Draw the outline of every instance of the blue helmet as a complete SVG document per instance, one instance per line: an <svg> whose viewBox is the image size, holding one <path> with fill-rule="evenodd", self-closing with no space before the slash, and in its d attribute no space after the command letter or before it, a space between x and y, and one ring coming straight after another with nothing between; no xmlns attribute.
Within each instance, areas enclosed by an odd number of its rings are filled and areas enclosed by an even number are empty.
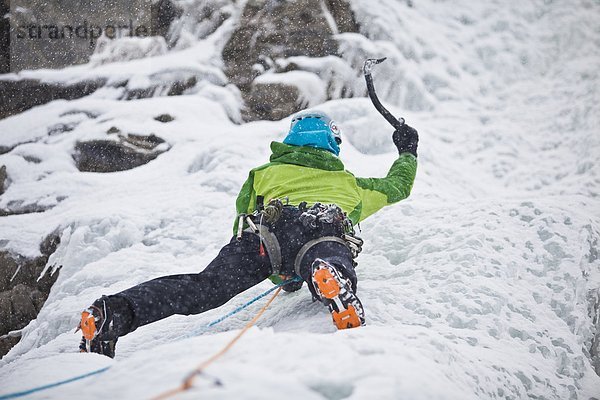
<svg viewBox="0 0 600 400"><path fill-rule="evenodd" d="M283 143L298 146L308 146L323 149L329 151L338 156L340 151L341 137L340 129L332 119L324 113L319 111L304 111L295 115L292 120L290 130Z"/></svg>

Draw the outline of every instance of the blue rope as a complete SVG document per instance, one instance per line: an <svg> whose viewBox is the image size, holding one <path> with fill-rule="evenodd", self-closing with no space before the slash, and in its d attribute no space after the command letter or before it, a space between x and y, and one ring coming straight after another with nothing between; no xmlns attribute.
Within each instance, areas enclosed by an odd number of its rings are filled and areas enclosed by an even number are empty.
<svg viewBox="0 0 600 400"><path fill-rule="evenodd" d="M109 366L96 370L64 380L23 391L0 395L0 400L13 399L49 389L76 381L95 375L100 374L108 370L111 367ZM300 281L302 279L298 276L296 276L280 283L233 310L225 315L211 322L203 328L194 332L190 336L194 336L232 316L238 313L260 299L266 296L278 288L287 284Z"/></svg>
<svg viewBox="0 0 600 400"><path fill-rule="evenodd" d="M238 313L252 304L257 301L263 298L280 287L292 283L302 281L302 277L296 276L292 278L284 281L278 284L247 302L239 306L235 309L221 317L211 322L204 327L198 329L187 335L187 337L196 336L204 332L209 328Z"/></svg>
<svg viewBox="0 0 600 400"><path fill-rule="evenodd" d="M28 395L37 392L45 390L62 385L82 379L91 376L102 373L109 369L111 367L109 366L103 368L81 375L61 381L31 389L25 391L12 393L4 395L0 395L0 400L11 399Z"/></svg>

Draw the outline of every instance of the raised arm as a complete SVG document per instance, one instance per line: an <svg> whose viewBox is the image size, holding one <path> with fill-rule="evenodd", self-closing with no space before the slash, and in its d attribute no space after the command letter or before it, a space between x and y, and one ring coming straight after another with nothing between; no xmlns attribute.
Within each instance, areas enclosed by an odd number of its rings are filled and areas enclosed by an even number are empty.
<svg viewBox="0 0 600 400"><path fill-rule="evenodd" d="M399 152L399 157L392 165L386 177L382 178L355 178L359 188L362 200L362 208L359 221L363 220L385 206L392 204L407 198L410 194L416 174L417 160L418 132L413 128L405 124L393 133L393 140Z"/></svg>

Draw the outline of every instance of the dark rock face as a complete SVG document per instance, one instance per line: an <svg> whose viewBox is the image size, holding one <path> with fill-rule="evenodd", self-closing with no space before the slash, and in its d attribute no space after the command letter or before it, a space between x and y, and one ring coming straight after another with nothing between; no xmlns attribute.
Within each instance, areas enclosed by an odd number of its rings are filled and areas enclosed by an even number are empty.
<svg viewBox="0 0 600 400"><path fill-rule="evenodd" d="M4 73L8 73L10 69L10 25L8 15L10 11L10 5L9 0L2 0L0 3L0 74Z"/></svg>
<svg viewBox="0 0 600 400"><path fill-rule="evenodd" d="M164 143L164 140L152 134L148 136L130 134L126 136L119 136L120 141L106 140L97 140L85 142L78 142L75 147L75 153L73 157L79 170L83 172L100 172L104 173L128 170L146 164L168 149L156 149L158 145Z"/></svg>
<svg viewBox="0 0 600 400"><path fill-rule="evenodd" d="M11 68L12 72L42 68L61 68L71 65L87 63L98 42L98 38L104 34L112 38L135 36L142 37L149 36L152 30L151 11L151 2L140 0L87 0L83 2L79 0L44 1L40 0L14 0L11 9L11 19L13 27L11 38Z"/></svg>
<svg viewBox="0 0 600 400"><path fill-rule="evenodd" d="M338 29L339 33L346 32L359 32L359 26L355 19L354 15L347 0L327 0L326 3L330 12L334 19Z"/></svg>
<svg viewBox="0 0 600 400"><path fill-rule="evenodd" d="M237 28L224 48L222 56L225 64L225 72L229 79L240 88L248 107L247 119L280 119L284 110L295 112L300 106L298 97L299 91L292 86L279 84L273 89L278 92L270 96L266 95L264 85L253 85L253 80L265 70L274 69L274 60L296 56L321 57L338 54L338 45L333 35L340 32L358 32L358 27L347 0L325 0L327 10L323 10L320 0L269 1L265 0L248 0ZM284 99L287 104L277 104ZM273 114L267 110L274 110Z"/></svg>
<svg viewBox="0 0 600 400"><path fill-rule="evenodd" d="M278 120L301 110L301 106L298 100L300 95L299 90L295 86L276 83L271 84L259 83L253 84L250 92L246 100L249 113L245 119L256 119Z"/></svg>
<svg viewBox="0 0 600 400"><path fill-rule="evenodd" d="M198 78L194 76L184 77L170 81L164 81L159 84L149 86L149 87L141 89L127 89L122 99L127 100L149 98L157 96L178 96L184 94L185 91L195 86L198 82Z"/></svg>
<svg viewBox="0 0 600 400"><path fill-rule="evenodd" d="M87 96L106 84L106 79L89 80L68 84L50 83L32 79L0 79L0 119L23 112L33 107L59 99L71 100ZM57 23L63 20L57 16L64 14L65 9L69 11L65 24L71 22L68 18L74 18L78 12L82 14L76 21L92 21L84 16L86 12L93 14L95 19L102 22L128 20L121 7L130 8L126 2L122 1L117 2L119 7L107 6L97 0L81 9L81 4L75 4L70 0L64 4L41 2L34 0L26 0L32 11L45 13L41 21ZM143 15L148 14L151 25L148 34L166 36L172 22L181 15L182 10L169 0L161 0L154 3L146 10L142 7ZM0 1L0 14L0 73L9 71L11 67L10 52L10 27L8 18L3 18L11 10L7 1ZM60 67L87 62L95 46L80 46L76 43L74 48L66 52L57 50L49 66ZM196 84L196 77L169 83L168 95L179 95ZM147 90L127 92L124 99L131 99L151 97L163 88L154 87ZM23 56L30 53L38 55L42 52L23 52ZM37 61L31 59L31 66L35 67ZM146 18L144 17L138 22L145 23ZM29 19L33 14L25 13ZM136 10L126 10L135 14ZM26 67L29 62L23 62ZM14 71L16 66L12 65ZM67 54L67 59L63 53Z"/></svg>
<svg viewBox="0 0 600 400"><path fill-rule="evenodd" d="M185 91L193 87L197 84L197 77L191 77L184 80L175 81L171 86L167 94L169 96L178 96L184 94Z"/></svg>
<svg viewBox="0 0 600 400"><path fill-rule="evenodd" d="M223 57L226 67L225 72L231 81L243 90L248 90L251 82L260 73L251 67L255 64L262 64L267 59L283 58L302 55L312 57L319 57L337 53L337 45L332 36L333 32L321 10L320 0L292 1L249 0L246 5L241 21L223 51Z"/></svg>
<svg viewBox="0 0 600 400"><path fill-rule="evenodd" d="M54 207L46 205L41 206L36 203L27 203L22 200L16 200L8 202L7 207L0 209L0 217L8 216L13 215L18 215L44 212ZM59 200L61 201L64 200L64 197Z"/></svg>
<svg viewBox="0 0 600 400"><path fill-rule="evenodd" d="M57 99L72 100L77 99L91 94L106 84L106 79L100 79L83 81L67 85L43 82L38 80L28 79L11 80L5 79L0 80L0 119L23 112L33 107L45 104ZM121 99L126 100L148 98L158 96L175 96L182 95L187 90L195 86L200 78L193 76L183 76L169 79L165 78L157 84L141 89L126 89L127 81L120 82L110 86L126 88ZM74 126L57 126L49 128L49 135L70 131ZM0 146L0 154L6 152Z"/></svg>
<svg viewBox="0 0 600 400"><path fill-rule="evenodd" d="M20 80L0 80L0 103L2 106L0 109L0 119L25 111L35 106L45 104L53 100L60 99L72 100L83 97L92 93L104 85L106 81L101 79L90 81L83 81L68 85L64 85L42 82L38 80L26 79Z"/></svg>
<svg viewBox="0 0 600 400"><path fill-rule="evenodd" d="M156 120L163 123L167 123L173 121L175 118L169 114L162 114L154 118Z"/></svg>
<svg viewBox="0 0 600 400"><path fill-rule="evenodd" d="M152 35L156 35L166 37L172 22L182 15L182 10L170 0L159 0L159 1L151 5Z"/></svg>
<svg viewBox="0 0 600 400"><path fill-rule="evenodd" d="M48 135L48 136L52 136L61 134L63 133L72 131L78 124L79 123L72 122L70 123L59 123L48 127L47 131Z"/></svg>
<svg viewBox="0 0 600 400"><path fill-rule="evenodd" d="M7 178L6 166L4 165L1 166L0 167L0 195L2 195L4 193L5 189L5 183L7 179Z"/></svg>
<svg viewBox="0 0 600 400"><path fill-rule="evenodd" d="M595 334L590 343L588 349L592 366L597 374L600 375L600 288L595 290L591 290L588 294L589 315L592 317L593 330Z"/></svg>
<svg viewBox="0 0 600 400"><path fill-rule="evenodd" d="M58 234L52 234L46 238L40 247L42 255L34 259L29 259L6 252L0 252L0 356L5 355L19 340L20 334L9 335L9 332L19 330L25 327L31 320L35 319L48 296L51 288L58 277L58 272L52 275L46 274L39 281L37 280L44 268L50 255L55 251L60 241Z"/></svg>

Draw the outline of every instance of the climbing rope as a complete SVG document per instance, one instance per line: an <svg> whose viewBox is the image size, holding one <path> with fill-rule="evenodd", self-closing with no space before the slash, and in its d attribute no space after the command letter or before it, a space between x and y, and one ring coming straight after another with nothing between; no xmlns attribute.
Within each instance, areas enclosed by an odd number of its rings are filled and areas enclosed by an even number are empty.
<svg viewBox="0 0 600 400"><path fill-rule="evenodd" d="M223 316L211 322L201 329L196 331L196 335L232 316L238 313L260 299L277 290L276 294L272 297L266 305L242 331L227 347L231 347L248 328L254 324L278 294L283 286L301 280L301 277L294 277L278 284ZM90 372L67 379L23 391L6 394L0 394L0 400L5 400L17 398L63 385L80 380L84 379L88 377L100 374L108 370L111 366L107 366ZM184 382L182 386L189 382L190 388L193 377L201 373L203 369L208 361L197 368ZM224 354L229 348L223 350ZM212 356L215 359L219 357ZM210 359L210 362L215 361ZM188 387L184 390L190 389Z"/></svg>
<svg viewBox="0 0 600 400"><path fill-rule="evenodd" d="M282 287L279 286L273 296L269 300L254 317L225 347L202 363L186 377L179 387L163 393L152 399L155 400L163 400L183 392L192 388L194 379L199 375L204 373L204 369L209 365L225 354L229 350L231 349L236 342L240 339L242 335L250 329L258 320L281 291Z"/></svg>
<svg viewBox="0 0 600 400"><path fill-rule="evenodd" d="M186 337L190 337L197 336L203 333L212 327L216 325L226 319L238 313L252 304L268 295L279 288L288 284L298 282L302 280L298 275L294 277L283 281L245 303L239 306L230 312L202 327L196 330L191 333L186 335Z"/></svg>
<svg viewBox="0 0 600 400"><path fill-rule="evenodd" d="M0 395L0 400L11 399L20 397L35 393L41 391L49 389L66 384L79 380L83 379L87 377L99 374L104 372L110 368L109 366L88 373L71 378L53 383L45 385L35 388L19 392L12 393L4 395Z"/></svg>

